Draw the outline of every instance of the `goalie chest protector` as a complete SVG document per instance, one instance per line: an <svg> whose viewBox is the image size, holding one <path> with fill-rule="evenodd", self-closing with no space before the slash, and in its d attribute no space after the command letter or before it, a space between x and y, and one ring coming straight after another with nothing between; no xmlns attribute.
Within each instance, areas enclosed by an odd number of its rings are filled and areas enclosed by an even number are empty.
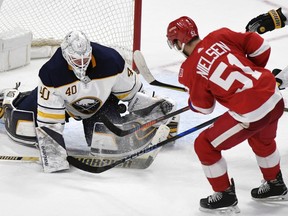
<svg viewBox="0 0 288 216"><path fill-rule="evenodd" d="M31 54L30 54L32 38L32 34L30 31L19 29L16 29L5 32L1 32L0 35L0 72L6 71L17 68L23 66L24 66L30 63L30 58Z"/></svg>

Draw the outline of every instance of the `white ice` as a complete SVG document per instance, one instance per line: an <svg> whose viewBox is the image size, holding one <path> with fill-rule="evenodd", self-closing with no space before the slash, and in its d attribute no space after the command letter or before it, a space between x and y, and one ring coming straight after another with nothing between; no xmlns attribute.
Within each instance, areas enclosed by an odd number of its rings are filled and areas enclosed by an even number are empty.
<svg viewBox="0 0 288 216"><path fill-rule="evenodd" d="M199 211L199 199L209 195L213 192L205 177L193 148L193 142L199 131L177 140L176 144L163 147L153 164L147 170L138 170L115 168L100 174L91 174L72 168L67 172L48 174L43 173L40 163L0 161L0 215L11 216L27 215L32 216L55 216L64 215L77 216L81 215L116 216L183 216L208 215ZM143 0L142 33L141 49L154 76L160 81L178 85L177 79L178 69L184 58L173 50L169 49L166 43L166 29L169 22L183 15L191 16L198 25L199 31L202 38L212 30L222 27L228 27L236 31L243 31L248 21L259 14L280 6L287 9L287 0L281 0L179 0ZM238 146L223 153L227 161L230 177L234 177L241 215L248 216L260 215L264 216L273 215L282 216L287 215L287 202L267 203L252 201L249 190L260 185L262 178L255 157L247 143L243 142ZM33 60L27 67L0 73L0 88L14 87L15 82L21 81L21 91L30 90L36 86L38 70L47 59ZM268 33L263 36L269 41L272 47L271 58L266 68L284 68L288 63L288 27ZM279 122L277 141L279 150L282 158L281 165L284 179L288 185L288 113L284 113ZM6 135L3 124L0 124L0 155L38 156L38 150L12 142ZM226 110L218 105L216 110L212 115L205 116L188 111L181 115L179 132L186 130L223 113ZM65 138L67 146L73 146L77 148L86 148L81 122L72 121L66 125ZM147 89L154 90L160 95L165 95L177 100L179 108L187 105L187 94L179 92L150 86L143 80ZM288 101L288 91L282 91Z"/></svg>

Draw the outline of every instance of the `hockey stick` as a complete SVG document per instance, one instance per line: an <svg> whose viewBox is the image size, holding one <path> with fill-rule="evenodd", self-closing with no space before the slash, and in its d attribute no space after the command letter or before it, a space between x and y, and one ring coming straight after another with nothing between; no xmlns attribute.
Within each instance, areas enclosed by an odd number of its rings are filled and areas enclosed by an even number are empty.
<svg viewBox="0 0 288 216"><path fill-rule="evenodd" d="M152 85L160 87L168 88L174 90L185 92L187 92L187 89L182 87L164 83L159 81L155 79L148 67L144 58L143 54L138 50L137 49L134 53L134 61L140 73L149 84Z"/></svg>
<svg viewBox="0 0 288 216"><path fill-rule="evenodd" d="M19 161L33 162L40 161L40 158L39 157L31 156L0 156L0 160Z"/></svg>
<svg viewBox="0 0 288 216"><path fill-rule="evenodd" d="M141 125L142 124L137 125L131 129L123 130L117 126L112 123L106 116L103 116L102 120L105 125L110 131L114 133L118 136L122 137L137 131L151 126L159 122L169 118L186 111L190 109L189 106L187 106L185 107L180 109L166 115L160 117L151 121Z"/></svg>
<svg viewBox="0 0 288 216"><path fill-rule="evenodd" d="M199 125L195 127L189 129L171 138L169 138L159 143L141 150L140 151L130 155L111 164L105 166L99 167L93 167L86 164L82 162L76 158L72 156L68 156L67 159L70 164L79 169L85 171L93 173L101 173L121 164L125 162L135 158L139 156L154 150L165 145L170 142L174 141L178 139L205 127L213 123L218 117L216 117Z"/></svg>
<svg viewBox="0 0 288 216"><path fill-rule="evenodd" d="M18 156L0 155L0 160L15 161L19 161L32 162L36 162L41 160L40 157L36 156ZM82 158L89 160L87 159L98 159L94 157L93 156L89 157L88 157L84 155L74 155L72 156L79 159L83 159Z"/></svg>
<svg viewBox="0 0 288 216"><path fill-rule="evenodd" d="M133 160L127 161L119 166L117 167L122 168L141 169L145 169L149 167L153 162L157 153L156 154L147 156L147 158L137 158ZM101 165L101 166L113 163L118 159L108 158L99 158L91 156L91 157L83 155L79 156L71 156L76 158L86 164L91 165L89 166ZM7 161L28 162L41 162L41 161L40 157L34 156L18 156L0 155L0 161Z"/></svg>

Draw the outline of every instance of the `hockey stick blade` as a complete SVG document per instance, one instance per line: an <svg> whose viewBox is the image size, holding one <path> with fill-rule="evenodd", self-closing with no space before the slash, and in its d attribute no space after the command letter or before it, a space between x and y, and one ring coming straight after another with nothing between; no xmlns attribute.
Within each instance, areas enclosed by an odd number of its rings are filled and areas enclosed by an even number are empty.
<svg viewBox="0 0 288 216"><path fill-rule="evenodd" d="M180 109L166 115L160 117L151 121L141 125L137 125L131 129L123 130L115 125L105 116L103 116L102 120L106 127L112 132L118 136L123 137L121 136L125 136L137 131L151 126L159 122L174 116L178 114L182 113L190 109L189 106L187 106L185 107Z"/></svg>
<svg viewBox="0 0 288 216"><path fill-rule="evenodd" d="M138 50L137 49L134 53L134 61L140 73L149 84L152 85L160 87L168 88L174 90L185 92L187 92L187 89L183 87L173 85L164 83L159 81L155 79L148 67L144 58L143 54Z"/></svg>
<svg viewBox="0 0 288 216"><path fill-rule="evenodd" d="M106 166L98 167L93 167L81 162L77 158L70 156L67 157L68 162L75 167L81 170L92 173L101 173L106 171L127 161L135 158L139 156L154 150L180 138L185 136L196 131L205 127L213 123L218 117L216 117L199 125L195 127L189 129L171 138L169 138L155 145L148 147L126 157Z"/></svg>

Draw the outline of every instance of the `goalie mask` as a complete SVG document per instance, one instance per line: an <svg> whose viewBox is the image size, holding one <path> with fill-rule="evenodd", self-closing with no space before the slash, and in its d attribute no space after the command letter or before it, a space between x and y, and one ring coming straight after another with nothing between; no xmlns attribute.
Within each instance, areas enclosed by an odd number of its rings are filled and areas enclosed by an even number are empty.
<svg viewBox="0 0 288 216"><path fill-rule="evenodd" d="M77 78L81 80L85 78L87 68L91 60L92 47L91 46L90 41L89 41L84 33L80 31L72 31L66 35L61 45L62 54L64 58L73 69L73 71Z"/></svg>
<svg viewBox="0 0 288 216"><path fill-rule="evenodd" d="M183 51L185 44L195 38L198 38L198 30L196 25L192 19L186 16L183 16L173 21L168 25L167 32L167 42L170 48L174 48L178 51L184 52ZM177 40L181 43L181 47L177 44Z"/></svg>

